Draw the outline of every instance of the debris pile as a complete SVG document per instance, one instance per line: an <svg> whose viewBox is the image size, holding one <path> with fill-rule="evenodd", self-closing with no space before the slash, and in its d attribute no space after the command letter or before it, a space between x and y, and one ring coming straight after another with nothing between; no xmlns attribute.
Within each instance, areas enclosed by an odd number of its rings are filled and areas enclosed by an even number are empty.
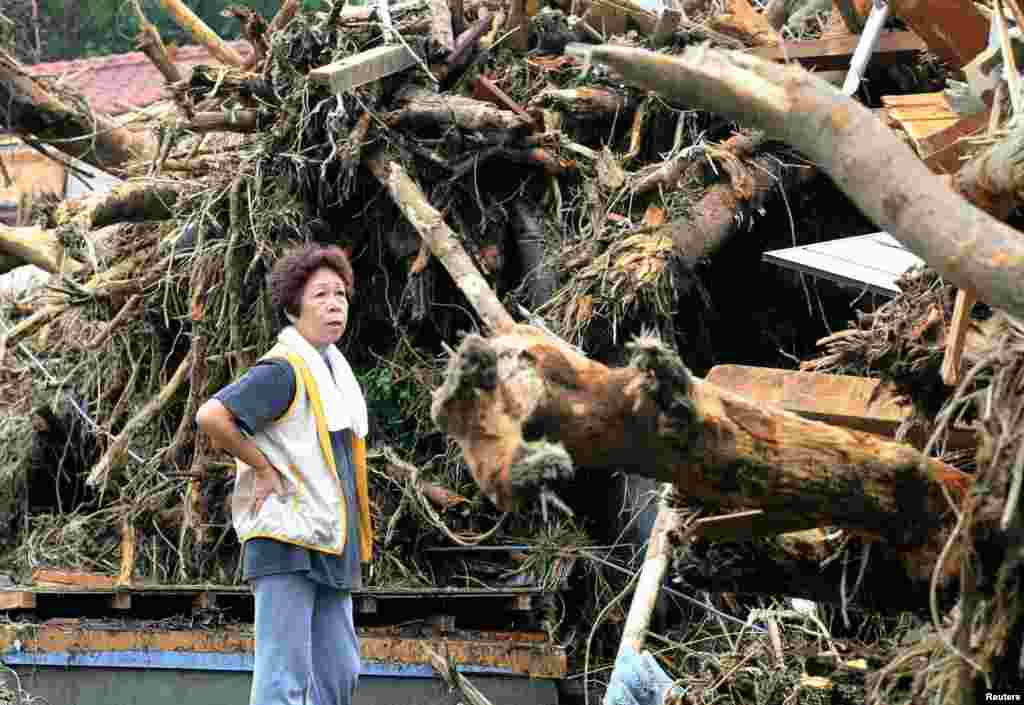
<svg viewBox="0 0 1024 705"><path fill-rule="evenodd" d="M941 32L941 21L896 2L870 68L853 86L861 100L878 103L877 90L932 94L948 78L960 106L982 105L987 122L947 105L948 128L923 136L910 101L889 101L885 123L804 71L771 63L790 57L826 72L851 61L871 7L771 1L763 11L742 0L639 6L628 0L558 3L420 0L362 8L328 1L315 11L289 0L269 23L239 14L253 51L244 57L203 35L222 63L180 75L145 18L140 46L165 73L170 101L163 113L129 124L85 110L65 88L36 79L7 56L0 59L5 122L30 143L127 179L118 188L77 200L35 199L16 227L0 230L0 254L48 272L46 285L0 289L0 516L4 571L26 583L37 568L83 568L131 582L236 584L241 568L227 509L234 464L194 430L194 410L271 347L278 329L264 279L285 247L303 239L338 243L353 259L357 288L343 345L370 403L374 556L370 588L538 586L570 596L541 615L551 637L571 641L585 688L605 682L646 531L612 472L647 474L647 514L653 515L654 480L672 482L697 521L675 554L675 621L652 629L648 644L699 701L728 683L736 701L774 702L804 692L865 691L885 703L907 694L902 673L924 659L941 670L908 686L914 693L950 693L1004 672L1018 629L1014 557L991 549L1019 519L1018 387L1021 297L1000 297L1007 277L973 278L969 297L940 276L957 270L905 197L873 207L872 197L892 173L863 174L865 134L903 148L887 166L954 164L952 186L968 200L1005 221L1017 204L1012 161L1019 82L999 1L992 17L1003 45L965 75L993 92L973 93L955 80L975 55ZM722 361L882 379L915 409L896 437L919 424L928 443L901 443L775 414L696 377ZM761 265L763 250L869 232L883 224L936 268L906 274L898 296L880 306L836 286ZM904 619L870 622L895 574L905 579L923 637L906 651L867 645L909 630ZM513 439L474 436L465 409L495 400L496 390L524 402ZM817 478L814 453L845 452L841 480ZM794 594L824 601L810 611L746 593ZM978 454L946 448L957 428L979 432ZM807 584L765 578L768 565L798 566ZM645 421L617 435L593 429L624 422L616 413ZM732 511L745 523L717 529L711 518ZM511 456L524 479L505 494ZM675 457L700 438L702 459ZM937 177L919 184L954 199ZM990 80L1002 56L1009 80ZM850 330L832 332L858 305ZM730 433L703 434L712 420ZM727 456L743 466L718 473ZM812 441L785 446L785 433ZM466 373L469 350L480 368ZM551 509L567 502L575 517ZM704 462L704 477L685 475Z"/></svg>

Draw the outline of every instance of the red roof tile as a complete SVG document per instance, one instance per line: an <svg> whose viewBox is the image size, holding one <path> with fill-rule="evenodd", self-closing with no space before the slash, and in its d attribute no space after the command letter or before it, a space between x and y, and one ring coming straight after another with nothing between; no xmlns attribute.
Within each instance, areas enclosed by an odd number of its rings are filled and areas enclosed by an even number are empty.
<svg viewBox="0 0 1024 705"><path fill-rule="evenodd" d="M35 76L69 76L69 84L82 93L94 110L111 114L125 112L125 106L142 107L166 97L163 77L149 59L140 51L100 57L26 65L26 71ZM184 46L173 50L172 60L187 78L189 69L199 64L217 64L204 46ZM250 50L246 42L226 42L246 57Z"/></svg>

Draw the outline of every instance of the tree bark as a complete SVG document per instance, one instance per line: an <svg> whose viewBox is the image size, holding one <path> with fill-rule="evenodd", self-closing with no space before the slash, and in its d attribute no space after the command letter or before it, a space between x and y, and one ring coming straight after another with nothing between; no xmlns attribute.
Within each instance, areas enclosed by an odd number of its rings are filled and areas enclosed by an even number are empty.
<svg viewBox="0 0 1024 705"><path fill-rule="evenodd" d="M546 107L570 114L580 119L594 120L623 113L630 107L630 101L627 95L601 89L583 87L566 89L544 89L530 100L527 109L533 108Z"/></svg>
<svg viewBox="0 0 1024 705"><path fill-rule="evenodd" d="M141 8L140 0L133 0L132 5L140 28L135 42L139 48L155 65L168 84L175 84L182 80L181 74L177 67L171 60L157 28L149 22Z"/></svg>
<svg viewBox="0 0 1024 705"><path fill-rule="evenodd" d="M610 66L633 85L658 92L689 107L727 114L764 129L769 136L792 145L828 173L839 188L877 225L893 235L954 285L975 291L980 301L1024 318L1024 289L1019 284L1024 276L1024 239L1019 231L1004 224L963 200L950 198L950 189L920 161L916 154L866 108L803 69L770 63L748 55L697 48L688 49L681 57L666 57L645 50L608 46L582 47L577 54Z"/></svg>
<svg viewBox="0 0 1024 705"><path fill-rule="evenodd" d="M745 225L749 213L756 212L777 188L786 191L813 178L818 172L812 165L789 167L777 159L760 157L753 160L754 168L749 170L750 181L742 186L731 181L719 183L709 187L701 198L691 209L687 217L668 223L659 229L672 240L676 253L683 258L696 259L710 256Z"/></svg>
<svg viewBox="0 0 1024 705"><path fill-rule="evenodd" d="M254 133L266 128L268 121L259 110L234 110L229 112L202 112L196 113L189 119L181 122L180 126L186 129L197 132L221 132Z"/></svg>
<svg viewBox="0 0 1024 705"><path fill-rule="evenodd" d="M83 236L93 230L118 223L168 219L173 213L173 209L185 186L184 182L179 184L163 182L131 181L122 184L105 193L94 193L78 199L62 201L58 207L55 216L58 227L75 226Z"/></svg>
<svg viewBox="0 0 1024 705"><path fill-rule="evenodd" d="M146 133L135 133L119 126L106 116L98 113L82 114L51 94L8 54L0 52L0 118L7 129L20 137L32 137L65 153L102 169L116 173L119 167L129 162L150 158L157 153L157 142Z"/></svg>
<svg viewBox="0 0 1024 705"><path fill-rule="evenodd" d="M452 14L447 0L430 0L431 19L430 32L430 40L435 50L439 52L445 60L454 48L455 41L452 24Z"/></svg>
<svg viewBox="0 0 1024 705"><path fill-rule="evenodd" d="M519 115L512 111L500 109L489 103L462 96L450 95L438 95L421 91L416 91L406 98L399 109L386 114L383 118L385 123L392 127L440 127L454 125L467 130L492 129L516 130L527 128L531 123L530 119Z"/></svg>
<svg viewBox="0 0 1024 705"><path fill-rule="evenodd" d="M522 499L538 492L546 481L564 479L577 467L619 470L673 483L679 495L702 502L708 514L737 509L755 509L805 521L808 526L834 526L907 547L907 570L929 575L952 523L947 491L959 505L967 489L968 476L937 459L924 456L911 446L810 420L748 400L693 377L674 352L652 339L636 340L630 367L613 369L587 359L564 342L540 330L519 325L509 333L488 339L468 335L450 361L445 382L434 394L431 415L440 428L457 441L480 489L502 510L513 510Z"/></svg>
<svg viewBox="0 0 1024 705"><path fill-rule="evenodd" d="M384 161L377 157L365 162L370 171L387 189L390 195L407 219L419 233L434 255L445 267L458 287L489 329L495 333L511 329L515 323L461 245L456 235L444 221L441 215L429 202L420 188L397 163Z"/></svg>

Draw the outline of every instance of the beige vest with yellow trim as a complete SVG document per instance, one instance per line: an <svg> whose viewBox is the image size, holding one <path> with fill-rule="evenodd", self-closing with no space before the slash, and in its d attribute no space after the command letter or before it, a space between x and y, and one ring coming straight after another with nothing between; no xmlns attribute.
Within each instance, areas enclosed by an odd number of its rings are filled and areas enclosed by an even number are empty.
<svg viewBox="0 0 1024 705"><path fill-rule="evenodd" d="M242 543L253 538L269 538L330 554L341 555L347 539L347 503L337 471L333 450L316 382L300 356L279 343L262 358L283 358L291 364L295 378L295 395L287 413L253 436L253 441L285 479L286 496L269 495L257 516L251 512L254 501L254 479L251 466L236 460L237 472L232 502L233 525ZM372 529L369 512L365 441L349 431L352 444L360 533L360 558L366 563L372 554Z"/></svg>

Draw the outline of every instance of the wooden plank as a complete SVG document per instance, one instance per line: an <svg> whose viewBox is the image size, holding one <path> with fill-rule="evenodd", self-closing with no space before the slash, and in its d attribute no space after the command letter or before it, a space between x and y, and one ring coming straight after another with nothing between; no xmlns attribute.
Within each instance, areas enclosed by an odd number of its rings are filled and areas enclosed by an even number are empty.
<svg viewBox="0 0 1024 705"><path fill-rule="evenodd" d="M114 576L90 572L39 568L33 572L33 583L37 585L97 587L112 588L116 583L118 579Z"/></svg>
<svg viewBox="0 0 1024 705"><path fill-rule="evenodd" d="M909 407L901 404L893 388L873 379L851 376L726 364L713 367L706 377L706 381L761 404L778 407L810 419L883 435L892 435L909 413Z"/></svg>
<svg viewBox="0 0 1024 705"><path fill-rule="evenodd" d="M986 48L988 42L989 22L971 0L931 0L924 2L917 0L890 0L890 9L893 15L903 20L934 54L953 69L960 69Z"/></svg>
<svg viewBox="0 0 1024 705"><path fill-rule="evenodd" d="M18 590L6 590L0 593L0 610L25 609L34 609L36 606L36 595L30 591Z"/></svg>
<svg viewBox="0 0 1024 705"><path fill-rule="evenodd" d="M817 70L837 70L847 67L859 40L859 34L819 40L791 41L777 47L764 47L751 50L754 55L768 60L781 61L797 61L807 68L813 68ZM928 48L914 32L901 31L899 32L885 32L880 35L877 47L871 59L882 64L901 63L913 58L915 54Z"/></svg>
<svg viewBox="0 0 1024 705"><path fill-rule="evenodd" d="M921 139L917 145L919 153L927 166L935 173L952 174L960 170L966 145L964 138L986 130L990 120L991 108L980 113L962 118L951 126Z"/></svg>
<svg viewBox="0 0 1024 705"><path fill-rule="evenodd" d="M343 93L365 84L375 81L409 68L417 64L417 57L402 44L394 44L380 46L333 63L313 69L307 74L310 80L329 84L335 92Z"/></svg>

